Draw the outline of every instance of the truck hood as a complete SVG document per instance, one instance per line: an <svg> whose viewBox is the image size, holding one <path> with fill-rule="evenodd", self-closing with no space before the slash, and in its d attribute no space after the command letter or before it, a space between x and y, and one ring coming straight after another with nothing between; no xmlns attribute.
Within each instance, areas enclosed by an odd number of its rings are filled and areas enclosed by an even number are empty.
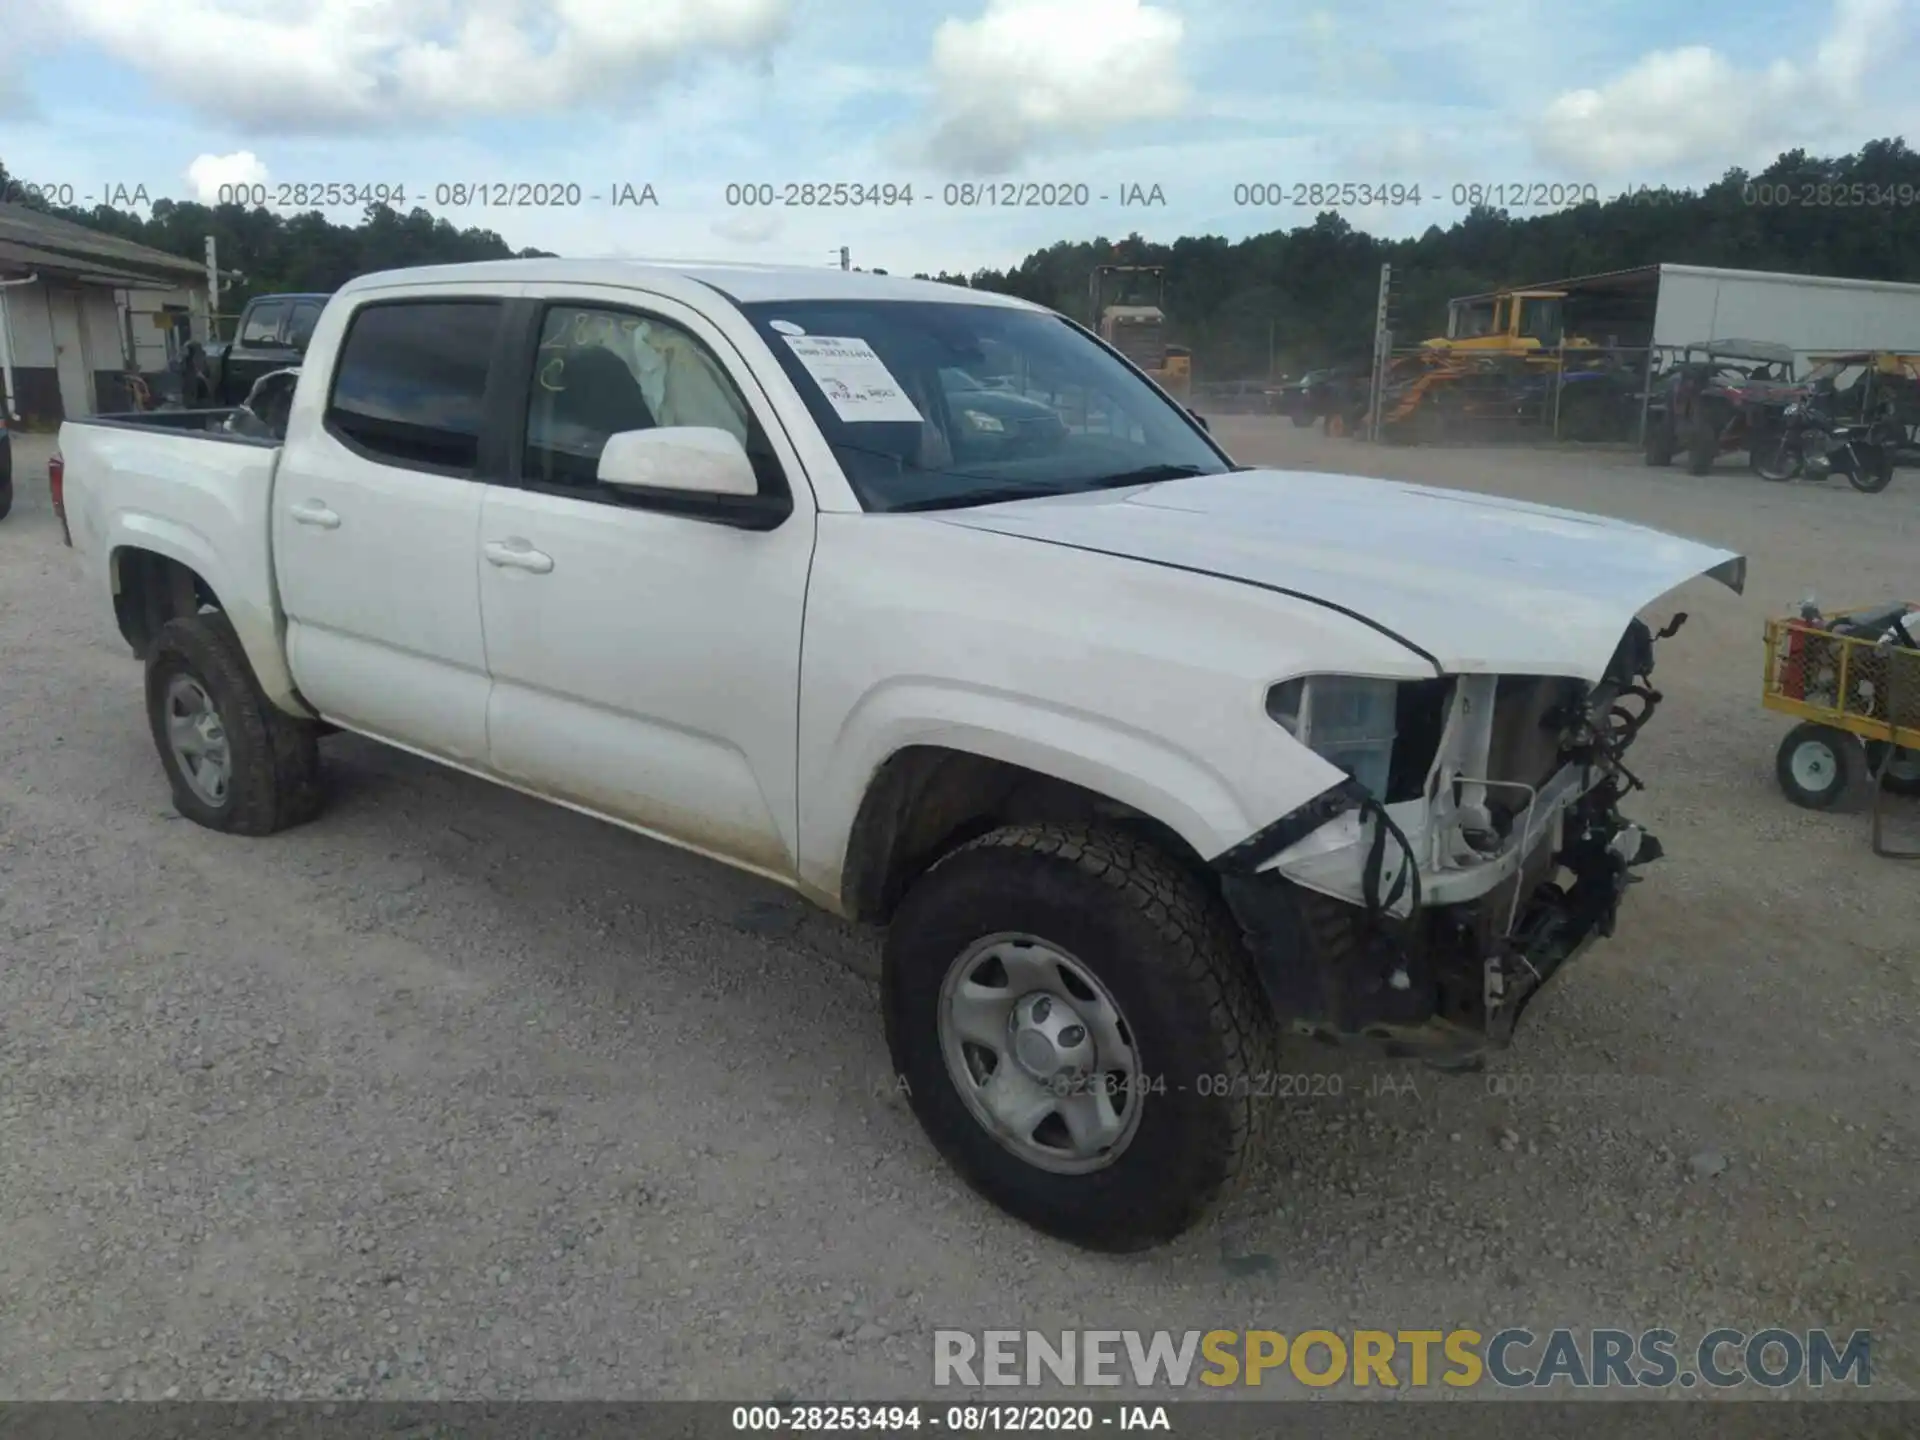
<svg viewBox="0 0 1920 1440"><path fill-rule="evenodd" d="M1479 494L1351 475L1248 469L1124 489L1005 503L928 515L947 523L1239 581L1322 604L1390 634L1445 673L1548 674L1600 680L1633 616L1689 579L1708 574L1738 592L1744 587L1745 559L1740 555L1621 521Z"/></svg>

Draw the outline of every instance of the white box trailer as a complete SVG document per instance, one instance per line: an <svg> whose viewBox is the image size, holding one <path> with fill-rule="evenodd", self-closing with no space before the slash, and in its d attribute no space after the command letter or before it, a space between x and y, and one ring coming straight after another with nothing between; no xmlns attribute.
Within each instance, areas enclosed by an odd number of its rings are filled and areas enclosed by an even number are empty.
<svg viewBox="0 0 1920 1440"><path fill-rule="evenodd" d="M1873 350L1920 353L1920 284L1712 268L1661 263L1653 331L1655 346L1676 347L1708 340L1740 338L1774 342L1801 353Z"/></svg>

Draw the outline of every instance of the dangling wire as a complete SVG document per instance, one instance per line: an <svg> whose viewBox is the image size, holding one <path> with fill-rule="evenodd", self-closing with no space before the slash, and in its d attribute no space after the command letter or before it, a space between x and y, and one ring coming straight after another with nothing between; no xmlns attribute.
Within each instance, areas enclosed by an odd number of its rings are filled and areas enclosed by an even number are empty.
<svg viewBox="0 0 1920 1440"><path fill-rule="evenodd" d="M1414 849L1404 832L1391 817L1383 803L1370 794L1362 794L1358 801L1361 815L1375 820L1374 832L1362 876L1363 901L1369 921L1377 926L1403 895L1411 891L1409 915L1417 914L1422 904L1422 887ZM1389 832L1402 850L1401 862L1389 893L1383 898L1379 892L1385 865L1385 847Z"/></svg>

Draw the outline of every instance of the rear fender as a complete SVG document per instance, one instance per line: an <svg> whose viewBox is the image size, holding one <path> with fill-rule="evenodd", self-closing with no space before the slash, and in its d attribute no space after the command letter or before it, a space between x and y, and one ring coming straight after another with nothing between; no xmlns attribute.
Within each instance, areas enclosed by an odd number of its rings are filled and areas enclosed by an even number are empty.
<svg viewBox="0 0 1920 1440"><path fill-rule="evenodd" d="M144 551L175 562L197 575L234 628L254 674L270 703L293 714L307 716L286 663L282 619L275 607L264 607L250 597L262 593L273 595L272 576L246 578L224 561L207 536L186 523L145 512L123 511L111 516L107 538L107 574L112 597L121 594L125 559L129 551Z"/></svg>

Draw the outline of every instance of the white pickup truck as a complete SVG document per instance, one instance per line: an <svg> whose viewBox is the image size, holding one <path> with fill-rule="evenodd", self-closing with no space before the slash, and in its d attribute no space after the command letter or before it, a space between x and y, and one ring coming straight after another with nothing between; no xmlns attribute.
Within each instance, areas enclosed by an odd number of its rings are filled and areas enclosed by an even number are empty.
<svg viewBox="0 0 1920 1440"><path fill-rule="evenodd" d="M1198 420L1082 327L1032 304L942 284L812 269L537 260L383 273L353 281L327 302L294 389L283 441L195 413L70 422L61 430L65 519L103 607L144 662L152 734L182 815L213 829L261 836L314 817L323 799L319 740L355 731L765 876L854 921L887 923L883 1015L892 1056L929 1137L972 1185L1027 1223L1091 1248L1138 1250L1191 1227L1235 1176L1280 1099L1274 1047L1299 1032L1455 1065L1505 1043L1530 996L1590 939L1610 933L1630 868L1659 851L1616 807L1635 782L1620 759L1651 706L1652 634L1635 612L1701 573L1742 588L1742 557L1620 522L1411 484L1236 466Z"/></svg>

